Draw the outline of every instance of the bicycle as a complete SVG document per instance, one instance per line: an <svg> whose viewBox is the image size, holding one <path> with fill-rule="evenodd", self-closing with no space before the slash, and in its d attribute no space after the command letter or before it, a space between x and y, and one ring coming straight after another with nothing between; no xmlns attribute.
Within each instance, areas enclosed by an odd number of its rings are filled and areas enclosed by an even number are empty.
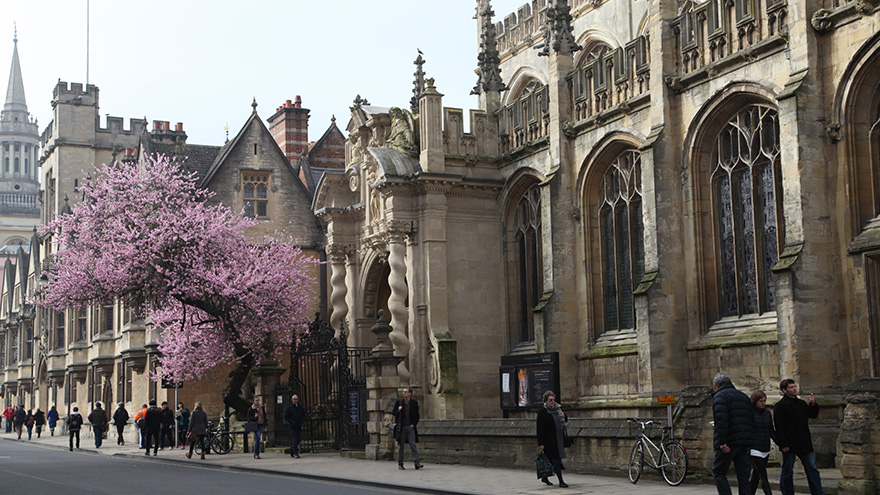
<svg viewBox="0 0 880 495"><path fill-rule="evenodd" d="M628 473L629 479L633 484L637 483L645 465L660 471L665 481L671 486L676 486L682 483L687 473L688 461L686 450L680 443L680 438L669 436L670 426L664 426L654 421L641 421L637 418L626 418L629 423L637 423L640 427L640 431L630 456ZM646 427L657 425L663 428L663 434L658 447L645 433Z"/></svg>
<svg viewBox="0 0 880 495"><path fill-rule="evenodd" d="M213 422L209 421L207 434L205 442L214 453L221 455L229 453L234 447L235 442L233 437L229 432L223 431L220 425L214 426ZM202 447L200 442L196 441L195 449L197 454L201 454Z"/></svg>

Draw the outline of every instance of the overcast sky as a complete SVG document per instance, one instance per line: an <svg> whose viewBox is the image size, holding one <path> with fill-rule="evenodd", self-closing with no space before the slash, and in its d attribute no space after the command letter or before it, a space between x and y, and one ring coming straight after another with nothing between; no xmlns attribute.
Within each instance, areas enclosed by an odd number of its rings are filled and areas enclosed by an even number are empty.
<svg viewBox="0 0 880 495"><path fill-rule="evenodd" d="M476 108L477 98L468 94L476 82L477 28L474 18L476 0L292 0L278 1L186 0L166 1L90 0L88 83L99 86L102 127L106 114L127 119L134 117L183 123L191 144L219 145L225 141L224 127L228 121L230 137L236 134L250 114L252 98L257 97L259 115L265 120L286 100L301 95L304 107L311 109L309 140L319 139L334 114L343 133L349 119L351 103L358 93L373 105L409 107L417 48L424 52L426 76L435 78L445 107ZM52 120L51 97L56 81L86 82L86 0L0 0L0 76L4 98L13 45L13 22L17 23L18 47L29 111L38 118L41 132ZM493 0L496 22L527 1L523 0Z"/></svg>

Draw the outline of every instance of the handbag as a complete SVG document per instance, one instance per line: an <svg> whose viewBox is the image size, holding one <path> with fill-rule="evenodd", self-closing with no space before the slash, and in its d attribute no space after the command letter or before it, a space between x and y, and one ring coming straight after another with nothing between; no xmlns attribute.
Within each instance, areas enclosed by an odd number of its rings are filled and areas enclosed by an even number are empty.
<svg viewBox="0 0 880 495"><path fill-rule="evenodd" d="M195 442L195 441L197 437L196 433L193 431L189 431L186 435L186 440L190 442Z"/></svg>
<svg viewBox="0 0 880 495"><path fill-rule="evenodd" d="M399 441L401 437L401 431L402 429L400 424L396 422L392 422L389 427L390 433L392 437L394 439Z"/></svg>
<svg viewBox="0 0 880 495"><path fill-rule="evenodd" d="M537 478L539 479L546 478L554 474L552 463L546 455L543 450L536 456L536 464Z"/></svg>
<svg viewBox="0 0 880 495"><path fill-rule="evenodd" d="M572 446L574 443L574 438L569 436L567 432L563 432L563 442L564 448L568 448Z"/></svg>
<svg viewBox="0 0 880 495"><path fill-rule="evenodd" d="M249 421L244 424L244 431L249 433L252 432L256 432L258 429L258 423L255 421Z"/></svg>

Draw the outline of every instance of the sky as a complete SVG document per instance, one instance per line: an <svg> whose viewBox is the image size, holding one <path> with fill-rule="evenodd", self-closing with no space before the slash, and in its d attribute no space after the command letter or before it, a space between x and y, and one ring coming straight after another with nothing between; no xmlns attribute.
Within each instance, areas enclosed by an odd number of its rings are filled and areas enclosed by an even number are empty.
<svg viewBox="0 0 880 495"><path fill-rule="evenodd" d="M239 131L252 111L251 102L256 97L258 112L265 122L285 100L301 96L304 107L310 109L309 139L318 140L335 116L343 133L351 115L349 108L358 94L373 105L410 107L417 50L424 52L426 76L433 77L446 107L477 108L477 98L468 94L475 84L478 46L475 0L284 0L253 0L249 2L226 0L137 0L0 0L0 80L5 94L13 48L14 24L17 28L18 48L29 112L38 119L41 133L52 120L51 95L58 80L94 84L100 89L101 126L107 114L124 118L127 129L130 117L183 123L190 144L219 145L225 142L228 123L230 139ZM496 23L527 0L493 0Z"/></svg>

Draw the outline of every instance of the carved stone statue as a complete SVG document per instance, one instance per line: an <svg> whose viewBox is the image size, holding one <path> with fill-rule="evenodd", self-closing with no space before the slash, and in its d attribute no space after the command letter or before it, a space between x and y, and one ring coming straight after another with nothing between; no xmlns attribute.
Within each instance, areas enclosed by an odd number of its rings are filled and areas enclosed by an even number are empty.
<svg viewBox="0 0 880 495"><path fill-rule="evenodd" d="M396 107L392 107L389 111L391 122L391 129L389 139L385 142L385 147L396 150L402 154L415 158L418 158L418 150L415 137L413 117L412 113L407 110Z"/></svg>

